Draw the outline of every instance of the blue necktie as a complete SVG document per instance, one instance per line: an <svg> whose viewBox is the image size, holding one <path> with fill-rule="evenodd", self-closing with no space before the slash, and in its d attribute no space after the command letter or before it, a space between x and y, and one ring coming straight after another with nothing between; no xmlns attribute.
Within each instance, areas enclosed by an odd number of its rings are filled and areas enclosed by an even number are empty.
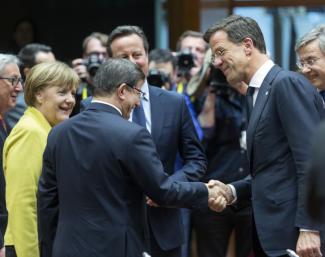
<svg viewBox="0 0 325 257"><path fill-rule="evenodd" d="M145 128L146 128L146 120L144 110L142 104L142 100L141 103L139 107L135 107L133 111L132 118L132 122L133 122Z"/></svg>
<svg viewBox="0 0 325 257"><path fill-rule="evenodd" d="M246 99L247 115L247 123L249 120L250 116L253 109L253 96L255 91L255 87L248 87L246 95Z"/></svg>

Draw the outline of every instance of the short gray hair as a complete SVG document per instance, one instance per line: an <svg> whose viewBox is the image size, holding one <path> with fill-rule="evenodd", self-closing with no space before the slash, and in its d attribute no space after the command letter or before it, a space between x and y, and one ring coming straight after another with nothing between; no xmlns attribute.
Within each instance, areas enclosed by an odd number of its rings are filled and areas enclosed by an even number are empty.
<svg viewBox="0 0 325 257"><path fill-rule="evenodd" d="M111 95L123 82L133 87L141 80L145 80L145 76L141 69L138 66L127 59L119 58L110 58L102 64L96 73L94 80L94 96L106 96Z"/></svg>
<svg viewBox="0 0 325 257"><path fill-rule="evenodd" d="M14 55L8 54L1 54L0 52L0 74L3 74L3 71L5 67L9 64L12 64L13 63L18 65L19 67L20 62L18 58Z"/></svg>
<svg viewBox="0 0 325 257"><path fill-rule="evenodd" d="M295 47L295 51L298 52L300 48L304 47L305 46L311 42L317 39L319 40L319 47L322 53L325 55L325 24L322 24L315 28L310 31L300 38L297 42Z"/></svg>

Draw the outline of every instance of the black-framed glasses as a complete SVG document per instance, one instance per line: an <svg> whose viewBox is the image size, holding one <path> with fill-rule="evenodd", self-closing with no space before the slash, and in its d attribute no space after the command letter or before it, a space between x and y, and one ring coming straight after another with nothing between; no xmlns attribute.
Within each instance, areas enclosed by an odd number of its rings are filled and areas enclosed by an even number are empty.
<svg viewBox="0 0 325 257"><path fill-rule="evenodd" d="M127 83L125 83L125 84L136 91L137 95L141 98L143 98L144 97L146 93L135 87Z"/></svg>
<svg viewBox="0 0 325 257"><path fill-rule="evenodd" d="M23 79L20 77L21 78L15 77L0 77L0 79L4 79L9 81L12 85L14 87L18 85L20 83L22 84L23 83Z"/></svg>

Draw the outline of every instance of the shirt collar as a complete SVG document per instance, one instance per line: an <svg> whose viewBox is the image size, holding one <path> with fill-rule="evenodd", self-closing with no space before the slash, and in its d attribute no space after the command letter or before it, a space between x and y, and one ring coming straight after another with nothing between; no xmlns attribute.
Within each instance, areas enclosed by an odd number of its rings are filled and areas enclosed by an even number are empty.
<svg viewBox="0 0 325 257"><path fill-rule="evenodd" d="M149 101L150 100L149 89L148 83L146 79L143 85L142 84L141 91L146 94L144 96L142 99L146 101Z"/></svg>
<svg viewBox="0 0 325 257"><path fill-rule="evenodd" d="M265 78L268 73L272 68L274 66L274 62L270 59L264 63L255 73L252 78L249 84L250 87L259 88L260 88Z"/></svg>
<svg viewBox="0 0 325 257"><path fill-rule="evenodd" d="M112 107L117 110L120 114L122 117L122 113L120 109L114 105L106 102L105 101L95 100L90 101L93 103L99 103L107 105Z"/></svg>

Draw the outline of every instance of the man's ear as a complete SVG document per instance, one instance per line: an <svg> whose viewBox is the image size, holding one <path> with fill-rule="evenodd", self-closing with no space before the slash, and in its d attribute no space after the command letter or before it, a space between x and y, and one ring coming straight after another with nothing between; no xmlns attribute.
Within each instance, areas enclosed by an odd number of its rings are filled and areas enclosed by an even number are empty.
<svg viewBox="0 0 325 257"><path fill-rule="evenodd" d="M117 95L119 99L124 100L125 100L126 95L125 95L127 90L126 85L127 84L123 83L117 88Z"/></svg>
<svg viewBox="0 0 325 257"><path fill-rule="evenodd" d="M254 48L254 44L251 38L248 37L244 39L243 42L244 50L246 54L247 55L251 55L253 48Z"/></svg>

